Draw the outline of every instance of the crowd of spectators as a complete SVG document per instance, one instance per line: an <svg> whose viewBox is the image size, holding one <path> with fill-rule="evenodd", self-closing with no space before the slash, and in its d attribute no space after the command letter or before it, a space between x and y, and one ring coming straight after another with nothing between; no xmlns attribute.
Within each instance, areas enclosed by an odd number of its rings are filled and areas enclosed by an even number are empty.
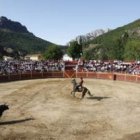
<svg viewBox="0 0 140 140"><path fill-rule="evenodd" d="M83 61L77 61L77 63L74 62L74 63L71 62L67 63L61 60L59 61L41 61L23 60L10 60L8 61L0 61L0 75L15 74L22 74L32 72L40 72L57 71L64 71L67 66L67 65L72 66L72 69L76 71L82 71L101 72L115 72L133 74L140 74L140 61L131 62L115 61L101 61L97 60Z"/></svg>
<svg viewBox="0 0 140 140"><path fill-rule="evenodd" d="M80 63L80 60L76 66L75 66L74 70L79 71L86 71L101 72L117 72L121 73L136 74L140 74L140 61L130 62L116 61L118 60L114 61L109 61L92 60L88 61L81 61Z"/></svg>
<svg viewBox="0 0 140 140"><path fill-rule="evenodd" d="M55 71L60 71L64 70L64 62L62 61L40 61L24 60L10 60L8 61L0 61L0 73L1 75L14 74L20 74L32 72L40 72Z"/></svg>

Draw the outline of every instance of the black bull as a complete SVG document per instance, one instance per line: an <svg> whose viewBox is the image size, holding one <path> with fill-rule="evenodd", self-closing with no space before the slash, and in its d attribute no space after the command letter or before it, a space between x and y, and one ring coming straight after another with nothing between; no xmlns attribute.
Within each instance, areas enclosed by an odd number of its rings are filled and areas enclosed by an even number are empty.
<svg viewBox="0 0 140 140"><path fill-rule="evenodd" d="M4 104L0 105L0 117L1 117L4 111L9 109L8 105Z"/></svg>

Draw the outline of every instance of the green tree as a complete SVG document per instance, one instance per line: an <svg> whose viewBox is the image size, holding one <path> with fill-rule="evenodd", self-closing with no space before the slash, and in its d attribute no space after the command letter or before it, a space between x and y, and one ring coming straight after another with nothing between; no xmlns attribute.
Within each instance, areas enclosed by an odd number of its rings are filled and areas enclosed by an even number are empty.
<svg viewBox="0 0 140 140"><path fill-rule="evenodd" d="M85 49L83 53L83 58L87 60L101 59L101 61L104 57L103 53L104 54L103 52L102 54L102 49L100 45L95 44L94 46L88 49Z"/></svg>
<svg viewBox="0 0 140 140"><path fill-rule="evenodd" d="M79 58L81 57L83 53L82 49L82 45L80 43L79 45L77 41L73 41L69 43L71 44L70 45L67 50L68 55L74 59Z"/></svg>
<svg viewBox="0 0 140 140"><path fill-rule="evenodd" d="M130 40L126 43L124 52L124 56L125 60L140 60L140 43L139 39L135 39L137 40Z"/></svg>
<svg viewBox="0 0 140 140"><path fill-rule="evenodd" d="M61 59L63 55L63 51L62 50L59 46L55 45L51 45L51 47L50 45L44 54L44 58L46 59L53 60L57 60Z"/></svg>

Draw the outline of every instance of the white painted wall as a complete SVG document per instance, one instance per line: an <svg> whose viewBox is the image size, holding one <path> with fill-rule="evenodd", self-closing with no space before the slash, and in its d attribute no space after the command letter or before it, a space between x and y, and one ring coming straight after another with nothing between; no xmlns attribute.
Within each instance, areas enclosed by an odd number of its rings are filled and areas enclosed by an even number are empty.
<svg viewBox="0 0 140 140"><path fill-rule="evenodd" d="M73 59L72 58L67 55L69 54L64 54L63 57L63 61L73 61Z"/></svg>

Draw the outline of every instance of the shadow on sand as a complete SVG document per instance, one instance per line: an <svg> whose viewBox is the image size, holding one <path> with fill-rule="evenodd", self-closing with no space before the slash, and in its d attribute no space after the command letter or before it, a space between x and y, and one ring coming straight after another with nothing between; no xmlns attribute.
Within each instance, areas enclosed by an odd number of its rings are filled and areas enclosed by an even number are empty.
<svg viewBox="0 0 140 140"><path fill-rule="evenodd" d="M27 119L14 120L2 122L0 122L0 125L10 125L24 122L32 120L34 120L34 118L25 118Z"/></svg>
<svg viewBox="0 0 140 140"><path fill-rule="evenodd" d="M105 97L97 96L93 96L91 97L87 97L87 99L91 99L100 101L104 99L111 98L109 97Z"/></svg>

